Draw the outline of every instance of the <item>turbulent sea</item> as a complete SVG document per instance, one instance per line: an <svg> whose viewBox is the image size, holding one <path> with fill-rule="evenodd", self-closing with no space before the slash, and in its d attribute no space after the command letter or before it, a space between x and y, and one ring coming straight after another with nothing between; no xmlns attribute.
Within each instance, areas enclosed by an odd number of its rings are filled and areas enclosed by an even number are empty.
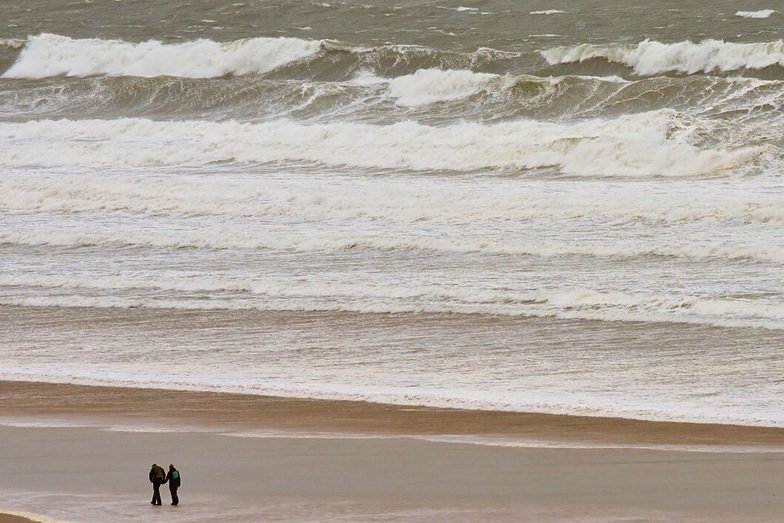
<svg viewBox="0 0 784 523"><path fill-rule="evenodd" d="M463 0L345 1L253 0L31 1L0 4L0 378L237 392L440 406L783 426L784 364L784 12L776 2L670 2Z"/></svg>

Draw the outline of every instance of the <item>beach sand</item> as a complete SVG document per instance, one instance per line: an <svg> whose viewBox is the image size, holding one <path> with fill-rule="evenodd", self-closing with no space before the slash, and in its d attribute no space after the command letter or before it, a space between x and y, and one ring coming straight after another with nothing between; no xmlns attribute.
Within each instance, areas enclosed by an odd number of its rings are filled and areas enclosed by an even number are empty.
<svg viewBox="0 0 784 523"><path fill-rule="evenodd" d="M38 523L33 519L25 517L12 514L6 514L0 513L0 523Z"/></svg>
<svg viewBox="0 0 784 523"><path fill-rule="evenodd" d="M147 517L156 509L172 521L729 521L772 522L784 518L784 433L783 429L643 422L614 419L402 407L349 402L293 400L238 395L9 382L0 382L0 471L0 510L36 514L63 521L93 521L109 512L117 522ZM147 473L153 461L165 467L173 462L183 474L180 507L151 507ZM162 487L165 505L170 494Z"/></svg>

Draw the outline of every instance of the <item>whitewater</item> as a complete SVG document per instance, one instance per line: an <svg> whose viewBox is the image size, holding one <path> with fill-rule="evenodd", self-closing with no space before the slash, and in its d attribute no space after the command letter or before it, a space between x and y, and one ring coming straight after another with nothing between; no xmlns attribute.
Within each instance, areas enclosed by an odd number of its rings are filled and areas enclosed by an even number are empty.
<svg viewBox="0 0 784 523"><path fill-rule="evenodd" d="M218 2L187 8L168 0L148 12L127 4L3 7L7 26L0 30L0 378L376 401L390 403L774 426L784 426L780 409L784 315L784 117L784 45L780 37L781 13L764 5L722 2L709 6L572 6L504 1L478 5L441 4ZM603 21L622 10L632 20L622 30Z"/></svg>

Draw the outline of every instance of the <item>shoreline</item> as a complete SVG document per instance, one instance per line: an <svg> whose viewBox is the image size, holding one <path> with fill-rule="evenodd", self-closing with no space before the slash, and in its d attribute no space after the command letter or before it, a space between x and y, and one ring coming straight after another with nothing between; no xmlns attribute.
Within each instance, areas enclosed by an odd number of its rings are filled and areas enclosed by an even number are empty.
<svg viewBox="0 0 784 523"><path fill-rule="evenodd" d="M8 513L0 512L0 523L43 523L46 521L42 519L38 519L31 517L27 516L23 516L15 513Z"/></svg>
<svg viewBox="0 0 784 523"><path fill-rule="evenodd" d="M102 520L108 512L118 521L150 518L152 510L169 521L194 523L278 521L304 523L375 521L421 523L472 523L476 521L562 523L641 521L658 522L776 522L784 512L784 496L779 495L780 476L784 475L784 429L646 422L629 420L499 412L453 410L317 400L297 400L244 395L0 381L0 417L45 421L41 426L0 422L0 511L75 523ZM174 463L183 475L180 507L151 507L147 473L152 463ZM560 447L455 444L438 438L450 435L532 439L564 443ZM98 420L99 424L59 426L59 420ZM580 446L586 442L633 445L629 448ZM281 431L256 437L238 437L254 431ZM0 523L31 523L15 516ZM694 450L703 444L713 446L709 453ZM164 505L168 504L168 490L162 487ZM743 452L734 452L733 445L745 445ZM134 424L153 424L138 431ZM119 421L120 429L105 427Z"/></svg>
<svg viewBox="0 0 784 523"><path fill-rule="evenodd" d="M216 392L204 392L13 381L0 381L0 415L26 417L56 416L123 420L161 424L189 425L238 431L260 429L284 432L346 434L376 436L486 436L527 439L565 444L583 444L640 445L784 447L784 428L712 424L646 421L632 419L514 412L417 407L338 400L298 399Z"/></svg>

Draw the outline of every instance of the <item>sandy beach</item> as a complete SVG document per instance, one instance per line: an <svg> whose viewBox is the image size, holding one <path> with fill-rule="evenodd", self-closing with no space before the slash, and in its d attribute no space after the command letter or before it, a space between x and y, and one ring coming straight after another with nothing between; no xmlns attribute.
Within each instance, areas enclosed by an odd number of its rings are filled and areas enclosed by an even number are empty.
<svg viewBox="0 0 784 523"><path fill-rule="evenodd" d="M0 523L37 523L36 520L25 517L12 514L4 514L0 513Z"/></svg>
<svg viewBox="0 0 784 523"><path fill-rule="evenodd" d="M40 515L58 521L93 521L110 510L115 520L133 520L159 509L171 521L627 521L780 521L784 508L780 479L784 473L784 429L641 422L625 420L399 407L347 402L309 401L222 394L9 382L1 382L0 475L0 511ZM184 475L180 507L150 507L151 488L146 476L152 462L166 466L174 462ZM170 493L162 487L165 506Z"/></svg>

